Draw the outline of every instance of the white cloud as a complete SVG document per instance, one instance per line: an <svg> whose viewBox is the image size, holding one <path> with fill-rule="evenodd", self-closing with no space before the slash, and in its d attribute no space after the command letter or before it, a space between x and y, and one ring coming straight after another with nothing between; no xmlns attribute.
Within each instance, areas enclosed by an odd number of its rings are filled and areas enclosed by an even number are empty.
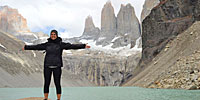
<svg viewBox="0 0 200 100"><path fill-rule="evenodd" d="M65 33L67 37L79 36L83 34L82 33L84 29L85 18L89 15L93 16L94 24L99 27L100 27L101 17L101 10L103 6L108 0L0 0L0 6L7 5L13 8L16 8L27 20L29 28L33 31L36 30L42 29L46 29L46 27L53 27L56 29L65 29L66 31L61 34ZM120 8L120 5L123 4L131 3L134 7L136 11L136 15L140 20L140 15L144 1L145 0L110 0L112 3L115 9L116 16Z"/></svg>
<svg viewBox="0 0 200 100"><path fill-rule="evenodd" d="M70 34L72 33L64 32L60 32L60 35L59 36L63 38L69 38L69 34Z"/></svg>

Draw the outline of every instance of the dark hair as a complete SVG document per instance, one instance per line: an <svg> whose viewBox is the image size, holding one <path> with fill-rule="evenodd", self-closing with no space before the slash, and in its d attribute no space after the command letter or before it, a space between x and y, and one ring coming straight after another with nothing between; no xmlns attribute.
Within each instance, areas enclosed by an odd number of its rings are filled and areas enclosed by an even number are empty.
<svg viewBox="0 0 200 100"><path fill-rule="evenodd" d="M51 36L51 33L55 33L58 38L58 34L57 30L51 30L50 34Z"/></svg>

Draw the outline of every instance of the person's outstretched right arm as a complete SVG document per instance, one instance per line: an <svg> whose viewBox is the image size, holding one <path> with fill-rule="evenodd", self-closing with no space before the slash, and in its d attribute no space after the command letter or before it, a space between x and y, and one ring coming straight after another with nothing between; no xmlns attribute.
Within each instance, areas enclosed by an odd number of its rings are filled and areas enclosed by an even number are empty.
<svg viewBox="0 0 200 100"><path fill-rule="evenodd" d="M45 50L46 48L46 43L41 43L43 44L31 45L25 45L23 49L24 50Z"/></svg>

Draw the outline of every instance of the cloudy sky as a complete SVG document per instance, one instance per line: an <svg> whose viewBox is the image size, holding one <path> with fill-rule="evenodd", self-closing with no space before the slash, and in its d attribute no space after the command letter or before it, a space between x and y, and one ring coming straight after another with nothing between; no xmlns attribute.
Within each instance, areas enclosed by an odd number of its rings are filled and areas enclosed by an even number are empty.
<svg viewBox="0 0 200 100"><path fill-rule="evenodd" d="M12 8L14 8L18 9L19 13L27 19L28 27L34 32L42 31L48 34L51 29L55 29L59 30L61 38L62 37L71 37L78 36L82 35L84 28L85 20L88 15L92 16L95 26L99 27L100 29L101 19L101 10L103 6L108 0L0 0L0 6L8 5ZM115 12L116 16L119 11L120 7L121 4L125 4L130 3L135 9L136 15L140 20L140 16L144 2L146 0L110 0L115 10Z"/></svg>

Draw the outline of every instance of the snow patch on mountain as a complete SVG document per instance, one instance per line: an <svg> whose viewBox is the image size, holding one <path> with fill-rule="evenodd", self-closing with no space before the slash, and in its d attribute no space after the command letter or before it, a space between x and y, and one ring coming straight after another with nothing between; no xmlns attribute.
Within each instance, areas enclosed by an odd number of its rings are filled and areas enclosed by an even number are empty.
<svg viewBox="0 0 200 100"><path fill-rule="evenodd" d="M0 43L0 47L4 48L5 50L6 48L6 47Z"/></svg>
<svg viewBox="0 0 200 100"><path fill-rule="evenodd" d="M25 42L25 41L23 42L27 45L33 45L33 43Z"/></svg>
<svg viewBox="0 0 200 100"><path fill-rule="evenodd" d="M104 52L108 54L114 55L125 56L129 56L138 52L141 52L142 50L142 48L139 48L139 42L140 38L138 38L136 42L136 45L132 48L131 49L131 44L128 45L123 47L113 48L112 47L113 43L110 44L106 46L98 45L96 45L96 41L92 40L86 40L84 39L80 40L80 42L85 43L86 43L91 46L90 50L95 51L100 51ZM114 41L114 39L116 39L120 37L116 37L112 40Z"/></svg>
<svg viewBox="0 0 200 100"><path fill-rule="evenodd" d="M101 37L97 40L100 41L106 39L106 37Z"/></svg>
<svg viewBox="0 0 200 100"><path fill-rule="evenodd" d="M119 36L115 37L111 42L113 42L119 38L121 37Z"/></svg>

